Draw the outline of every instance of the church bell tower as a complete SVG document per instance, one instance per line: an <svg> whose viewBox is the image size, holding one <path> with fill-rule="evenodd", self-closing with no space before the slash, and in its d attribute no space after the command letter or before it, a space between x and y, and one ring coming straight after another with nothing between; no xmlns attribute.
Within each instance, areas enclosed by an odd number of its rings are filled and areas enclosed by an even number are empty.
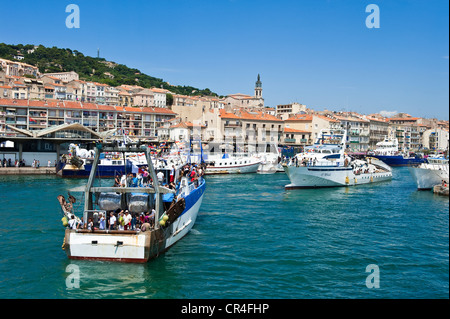
<svg viewBox="0 0 450 319"><path fill-rule="evenodd" d="M255 84L255 98L259 98L262 99L262 83L260 79L260 74L258 74L256 83Z"/></svg>

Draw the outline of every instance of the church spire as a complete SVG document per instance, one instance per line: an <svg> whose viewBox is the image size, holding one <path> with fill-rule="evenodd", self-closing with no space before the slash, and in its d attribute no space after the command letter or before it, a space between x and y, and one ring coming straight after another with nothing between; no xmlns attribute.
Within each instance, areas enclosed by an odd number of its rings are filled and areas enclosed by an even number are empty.
<svg viewBox="0 0 450 319"><path fill-rule="evenodd" d="M256 83L255 84L255 97L258 98L262 98L262 83L260 79L260 74L258 74Z"/></svg>

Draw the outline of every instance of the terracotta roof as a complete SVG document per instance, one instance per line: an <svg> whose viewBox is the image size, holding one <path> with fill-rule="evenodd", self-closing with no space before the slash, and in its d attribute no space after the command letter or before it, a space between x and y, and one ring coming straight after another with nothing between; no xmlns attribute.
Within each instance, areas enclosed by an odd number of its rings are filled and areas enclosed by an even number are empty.
<svg viewBox="0 0 450 319"><path fill-rule="evenodd" d="M306 133L311 134L311 131L307 131L299 130L290 128L286 128L285 126L284 131L286 133Z"/></svg>
<svg viewBox="0 0 450 319"><path fill-rule="evenodd" d="M172 125L168 128L188 128L199 127L204 128L207 126L201 125L194 125L193 123L189 122L180 122L180 123L173 125Z"/></svg>
<svg viewBox="0 0 450 319"><path fill-rule="evenodd" d="M304 114L297 114L293 116L287 119L286 118L286 122L291 121L312 121L312 115Z"/></svg>
<svg viewBox="0 0 450 319"><path fill-rule="evenodd" d="M97 107L100 110L109 110L114 111L117 109L113 106L105 105L98 104Z"/></svg>
<svg viewBox="0 0 450 319"><path fill-rule="evenodd" d="M370 121L375 121L382 122L386 123L390 121L387 119L381 119L372 117L368 117L366 118Z"/></svg>
<svg viewBox="0 0 450 319"><path fill-rule="evenodd" d="M416 121L420 118L414 117L407 117L401 118L403 117L398 117L396 118L389 118L389 121Z"/></svg>
<svg viewBox="0 0 450 319"><path fill-rule="evenodd" d="M241 112L241 117L242 119L253 120L265 121L269 121L284 122L280 119L279 119L273 115L268 114L261 112L243 112L245 111Z"/></svg>
<svg viewBox="0 0 450 319"><path fill-rule="evenodd" d="M0 99L0 105L7 106L28 106L28 100L12 99Z"/></svg>
<svg viewBox="0 0 450 319"><path fill-rule="evenodd" d="M272 115L263 113L264 112L251 112L241 111L239 115L232 113L227 112L223 109L219 109L219 115L221 118L228 119L236 119L247 120L268 121L283 122L283 121Z"/></svg>
<svg viewBox="0 0 450 319"><path fill-rule="evenodd" d="M219 116L222 118L239 119L241 118L233 113L229 113L224 110L225 109L220 109L219 112Z"/></svg>
<svg viewBox="0 0 450 319"><path fill-rule="evenodd" d="M335 117L339 120L356 122L368 122L370 121L360 118L350 117L340 116L336 115Z"/></svg>

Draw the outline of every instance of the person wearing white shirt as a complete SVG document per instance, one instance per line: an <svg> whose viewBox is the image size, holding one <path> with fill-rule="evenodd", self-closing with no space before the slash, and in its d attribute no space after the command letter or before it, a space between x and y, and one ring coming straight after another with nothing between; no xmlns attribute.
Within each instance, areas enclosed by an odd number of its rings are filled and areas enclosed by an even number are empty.
<svg viewBox="0 0 450 319"><path fill-rule="evenodd" d="M77 224L76 222L75 217L73 214L72 216L68 223L69 224L69 228L72 229L76 229Z"/></svg>
<svg viewBox="0 0 450 319"><path fill-rule="evenodd" d="M130 229L131 225L131 219L132 219L131 215L128 211L127 209L125 212L124 218L123 216L124 222L124 230L126 230Z"/></svg>
<svg viewBox="0 0 450 319"><path fill-rule="evenodd" d="M109 229L112 230L113 230L116 222L116 218L113 213L112 211L110 214L109 225Z"/></svg>
<svg viewBox="0 0 450 319"><path fill-rule="evenodd" d="M159 184L162 185L164 176L164 174L161 170L159 173L158 171L157 177Z"/></svg>

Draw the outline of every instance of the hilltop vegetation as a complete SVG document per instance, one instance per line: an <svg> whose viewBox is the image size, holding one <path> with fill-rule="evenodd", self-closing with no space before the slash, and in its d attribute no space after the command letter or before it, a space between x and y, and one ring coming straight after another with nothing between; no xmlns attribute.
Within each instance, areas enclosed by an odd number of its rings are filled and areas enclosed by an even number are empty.
<svg viewBox="0 0 450 319"><path fill-rule="evenodd" d="M130 85L138 85L147 88L155 87L167 89L175 93L186 95L201 95L218 96L216 93L212 92L208 88L200 89L190 86L173 86L161 79L144 74L139 70L134 68L130 68L125 65L107 61L103 58L97 58L86 56L77 50L65 49L54 47L48 48L41 45L37 46L31 45L9 45L4 43L0 43L0 58L12 60L19 54L25 58L20 61L38 67L41 73L48 73L74 71L78 73L81 80L92 81L103 83L113 86L118 86L123 84Z"/></svg>

